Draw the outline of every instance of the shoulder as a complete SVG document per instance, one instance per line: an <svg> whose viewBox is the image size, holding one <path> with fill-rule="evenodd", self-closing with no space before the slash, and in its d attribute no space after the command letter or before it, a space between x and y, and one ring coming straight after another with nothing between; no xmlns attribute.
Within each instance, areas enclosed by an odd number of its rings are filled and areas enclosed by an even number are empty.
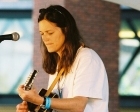
<svg viewBox="0 0 140 112"><path fill-rule="evenodd" d="M102 60L99 56L93 49L86 47L81 47L77 52L77 54L74 62L72 67L72 71L74 71L78 69L78 67L81 71L81 68L84 68L93 70L93 68L102 67L104 66L102 65L104 65Z"/></svg>
<svg viewBox="0 0 140 112"><path fill-rule="evenodd" d="M99 55L92 49L87 47L82 47L83 48L79 49L79 52L77 54L77 58L87 57L88 58L100 59Z"/></svg>

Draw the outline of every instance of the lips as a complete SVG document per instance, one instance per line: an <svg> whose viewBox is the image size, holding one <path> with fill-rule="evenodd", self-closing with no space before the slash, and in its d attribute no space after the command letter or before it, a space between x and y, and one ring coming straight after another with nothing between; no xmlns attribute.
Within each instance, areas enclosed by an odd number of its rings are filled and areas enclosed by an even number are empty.
<svg viewBox="0 0 140 112"><path fill-rule="evenodd" d="M45 45L52 45L54 43L45 43Z"/></svg>

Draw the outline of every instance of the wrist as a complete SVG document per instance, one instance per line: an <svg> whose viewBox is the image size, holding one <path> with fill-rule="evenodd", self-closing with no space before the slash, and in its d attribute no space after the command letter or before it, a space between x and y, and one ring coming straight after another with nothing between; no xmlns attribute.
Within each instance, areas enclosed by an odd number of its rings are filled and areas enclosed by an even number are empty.
<svg viewBox="0 0 140 112"><path fill-rule="evenodd" d="M45 97L43 98L42 96L43 100L40 106L42 109L50 109L51 105L51 98L47 97Z"/></svg>
<svg viewBox="0 0 140 112"><path fill-rule="evenodd" d="M43 109L47 108L46 107L46 98L44 97L41 98L43 99L41 105L39 106Z"/></svg>
<svg viewBox="0 0 140 112"><path fill-rule="evenodd" d="M44 100L44 97L40 96L38 104L39 105L43 104Z"/></svg>

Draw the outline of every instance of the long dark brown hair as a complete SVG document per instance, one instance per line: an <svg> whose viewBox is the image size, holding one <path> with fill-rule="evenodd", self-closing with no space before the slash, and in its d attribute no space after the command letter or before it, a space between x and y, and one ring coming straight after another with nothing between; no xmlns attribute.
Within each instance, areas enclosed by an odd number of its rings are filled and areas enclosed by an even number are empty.
<svg viewBox="0 0 140 112"><path fill-rule="evenodd" d="M43 64L42 62L43 68L46 72L50 74L54 74L56 71L58 66L58 71L62 68L63 68L65 69L65 73L68 73L73 63L76 56L76 53L78 49L81 45L81 43L83 40L80 34L79 33L76 23L72 15L63 7L59 5L52 5L45 9L40 9L40 14L38 19L38 23L39 22L44 19L45 19L56 24L59 28L60 27L65 36L64 48L61 55L61 60L59 56L56 52L49 53L45 45L41 39L41 48L43 59ZM59 59L59 66L57 64Z"/></svg>

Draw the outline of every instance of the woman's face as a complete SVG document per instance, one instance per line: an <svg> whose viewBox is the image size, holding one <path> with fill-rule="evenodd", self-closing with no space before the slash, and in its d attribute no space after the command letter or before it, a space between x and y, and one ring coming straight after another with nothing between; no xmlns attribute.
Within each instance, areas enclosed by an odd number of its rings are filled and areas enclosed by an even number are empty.
<svg viewBox="0 0 140 112"><path fill-rule="evenodd" d="M47 48L48 52L54 52L58 53L59 57L61 55L61 51L62 51L65 39L65 36L62 32L61 28L56 26L56 24L51 22L47 20L43 20L39 22L39 30L43 41Z"/></svg>

